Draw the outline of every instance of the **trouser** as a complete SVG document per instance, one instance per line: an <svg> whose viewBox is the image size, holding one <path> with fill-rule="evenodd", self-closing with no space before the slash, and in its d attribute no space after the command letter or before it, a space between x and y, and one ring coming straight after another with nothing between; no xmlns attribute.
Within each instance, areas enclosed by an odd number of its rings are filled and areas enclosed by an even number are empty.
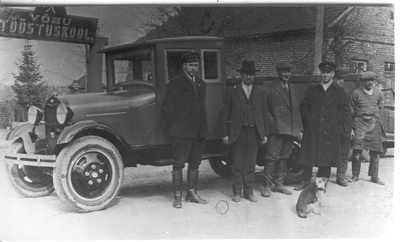
<svg viewBox="0 0 400 242"><path fill-rule="evenodd" d="M346 171L347 173L348 162L348 158L350 151L351 139L350 134L342 134L341 143L341 160L338 161L337 168L337 179L345 179Z"/></svg>
<svg viewBox="0 0 400 242"><path fill-rule="evenodd" d="M370 153L370 160L369 164L368 175L372 177L378 177L379 170L379 166L380 152L378 152L370 150L369 155ZM352 165L352 175L354 176L358 176L360 175L361 161L361 156L362 150L354 149L353 148Z"/></svg>
<svg viewBox="0 0 400 242"><path fill-rule="evenodd" d="M243 126L240 134L238 138L235 142L231 144L232 160L233 164L232 168L232 172L233 194L241 194L243 189L244 194L252 194L253 192L254 177L257 153L259 148L259 144L258 140L256 127L245 127Z"/></svg>
<svg viewBox="0 0 400 242"><path fill-rule="evenodd" d="M311 183L312 174L313 168L312 166L304 166L303 164L303 170L302 183L307 184ZM320 177L324 177L328 179L329 180L331 172L331 167L318 167L317 175L315 176Z"/></svg>
<svg viewBox="0 0 400 242"><path fill-rule="evenodd" d="M188 162L189 169L198 170L201 163L203 153L205 146L205 138L176 138L173 142L172 148L173 158L174 159L173 168L174 171L181 170L185 167L185 163Z"/></svg>
<svg viewBox="0 0 400 242"><path fill-rule="evenodd" d="M266 152L265 156L266 160L264 168L264 186L268 186L271 187L274 183L277 185L282 185L286 171L286 160L290 157L292 150L293 140L293 136L287 135L270 135L266 147Z"/></svg>

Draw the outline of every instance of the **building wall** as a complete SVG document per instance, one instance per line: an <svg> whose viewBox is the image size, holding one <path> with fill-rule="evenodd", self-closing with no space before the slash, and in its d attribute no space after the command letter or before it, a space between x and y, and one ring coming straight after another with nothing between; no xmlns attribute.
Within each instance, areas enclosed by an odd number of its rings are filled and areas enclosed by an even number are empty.
<svg viewBox="0 0 400 242"><path fill-rule="evenodd" d="M260 71L256 76L271 76L276 75L274 66L277 61L290 61L295 67L293 71L293 75L302 75L311 74L313 70L314 44L314 30L308 31L301 31L286 33L278 33L250 38L230 39L226 40L227 78L234 78L240 76L236 70L240 68L243 59L252 59L256 62L256 66ZM394 62L394 30L393 7L366 7L354 7L349 13L347 22L354 24L355 28L360 30L355 38L352 39L353 43L348 47L349 54L352 59L368 61L369 67L377 73L381 81L384 82L387 75L384 71L385 62ZM335 61L333 55L325 45L323 53L322 59L326 60ZM351 72L349 65L345 67Z"/></svg>
<svg viewBox="0 0 400 242"><path fill-rule="evenodd" d="M280 61L286 61L292 63L295 67L292 72L297 75L303 75L313 71L313 33L301 32L296 33L284 33L277 35L269 35L248 39L231 39L226 41L227 74L227 78L231 78L239 75L236 70L240 69L243 59L253 59L256 64L256 68L261 71L256 75L261 76L269 76L276 75L275 64Z"/></svg>

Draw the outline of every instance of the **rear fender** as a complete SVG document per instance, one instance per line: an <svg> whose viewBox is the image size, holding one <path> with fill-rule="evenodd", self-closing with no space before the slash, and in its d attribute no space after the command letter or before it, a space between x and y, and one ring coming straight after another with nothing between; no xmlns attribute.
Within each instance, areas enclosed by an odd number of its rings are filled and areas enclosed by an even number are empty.
<svg viewBox="0 0 400 242"><path fill-rule="evenodd" d="M36 149L35 148L35 141L39 139L45 139L45 129L44 125L36 126L27 122L26 122L19 125L11 130L6 137L6 141L9 142L10 145L14 142L19 139L23 139L24 148L27 154L35 154Z"/></svg>

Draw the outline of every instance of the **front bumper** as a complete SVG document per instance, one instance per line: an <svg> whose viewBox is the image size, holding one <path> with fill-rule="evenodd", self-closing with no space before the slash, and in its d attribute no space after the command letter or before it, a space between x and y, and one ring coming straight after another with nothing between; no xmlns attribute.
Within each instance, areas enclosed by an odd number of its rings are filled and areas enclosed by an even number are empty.
<svg viewBox="0 0 400 242"><path fill-rule="evenodd" d="M9 163L14 164L27 166L42 167L50 167L54 168L56 164L55 162L56 160L56 156L54 155L42 155L22 154L4 154L1 158L5 163Z"/></svg>

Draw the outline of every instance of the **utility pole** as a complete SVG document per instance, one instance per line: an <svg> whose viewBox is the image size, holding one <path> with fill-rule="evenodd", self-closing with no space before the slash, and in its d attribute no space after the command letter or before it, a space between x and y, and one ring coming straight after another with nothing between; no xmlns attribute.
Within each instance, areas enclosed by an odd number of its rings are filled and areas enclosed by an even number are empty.
<svg viewBox="0 0 400 242"><path fill-rule="evenodd" d="M324 16L324 6L317 6L316 26L315 38L314 55L314 69L313 73L316 74L319 72L318 64L320 63L322 59L323 40L323 36Z"/></svg>

